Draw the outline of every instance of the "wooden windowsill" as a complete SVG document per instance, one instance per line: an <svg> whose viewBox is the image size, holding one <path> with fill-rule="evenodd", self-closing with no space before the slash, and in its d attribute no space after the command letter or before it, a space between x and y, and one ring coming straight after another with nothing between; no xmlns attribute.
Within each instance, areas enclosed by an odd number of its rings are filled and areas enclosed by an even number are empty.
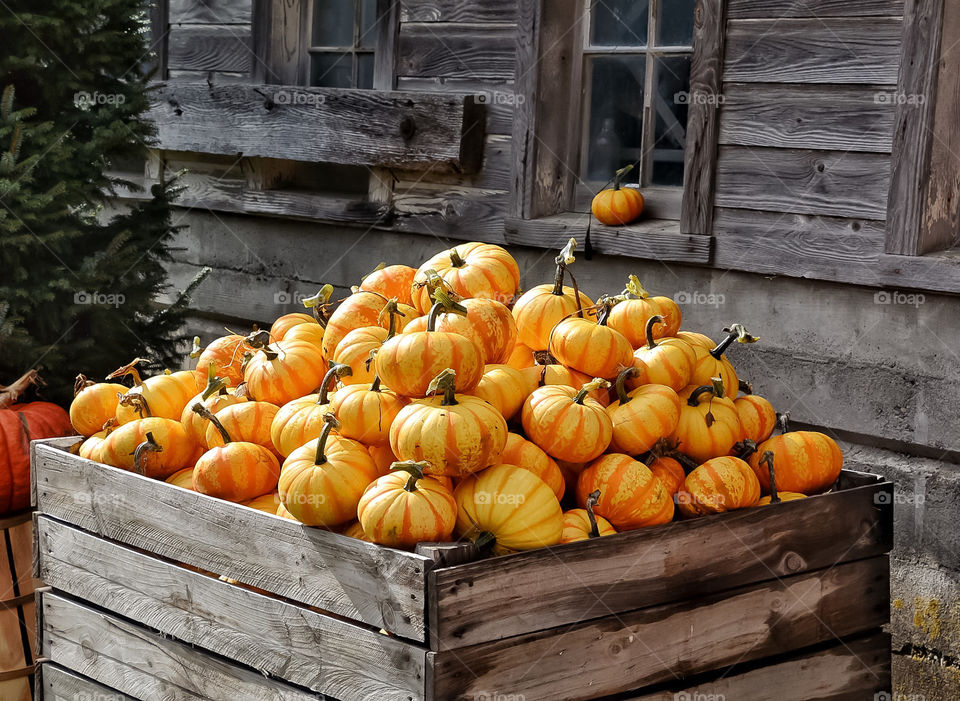
<svg viewBox="0 0 960 701"><path fill-rule="evenodd" d="M608 227L593 220L590 230L591 246L597 253L676 262L707 264L711 261L712 237L692 234L681 234L680 222L672 220L643 219L629 225L620 227ZM508 244L522 245L555 249L563 247L568 239L573 237L582 243L585 238L591 215L580 213L566 213L530 220L509 217L505 222L505 239Z"/></svg>

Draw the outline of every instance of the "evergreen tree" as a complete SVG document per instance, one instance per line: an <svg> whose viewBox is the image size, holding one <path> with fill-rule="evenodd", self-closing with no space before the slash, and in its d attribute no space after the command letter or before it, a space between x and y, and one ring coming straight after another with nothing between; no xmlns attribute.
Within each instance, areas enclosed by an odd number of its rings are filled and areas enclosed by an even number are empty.
<svg viewBox="0 0 960 701"><path fill-rule="evenodd" d="M147 79L141 68L151 55L143 0L9 0L0 9L0 33L5 45L0 60L0 87L5 87L0 120L0 301L6 317L0 338L0 380L18 377L29 368L41 364L49 398L67 403L76 372L99 378L136 356L150 358L156 369L179 364L185 339L180 336L186 297L164 310L156 298L167 289L165 267L176 228L172 226L170 204L177 191L168 180L152 187L150 198L110 216L104 198L119 184L135 189L134 184L112 179L106 174L125 163L143 162L154 128L142 118L148 106Z"/></svg>

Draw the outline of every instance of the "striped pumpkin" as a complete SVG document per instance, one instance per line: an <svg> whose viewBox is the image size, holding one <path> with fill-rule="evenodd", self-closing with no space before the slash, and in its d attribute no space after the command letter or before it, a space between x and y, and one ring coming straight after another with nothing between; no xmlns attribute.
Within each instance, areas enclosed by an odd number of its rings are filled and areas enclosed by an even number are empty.
<svg viewBox="0 0 960 701"><path fill-rule="evenodd" d="M314 323L318 323L314 317L305 313L290 313L277 318L271 326L269 331L270 341L275 342L283 340L289 330L298 325Z"/></svg>
<svg viewBox="0 0 960 701"><path fill-rule="evenodd" d="M216 413L218 419L233 438L238 441L254 443L265 447L279 457L281 456L271 438L270 429L278 410L278 406L265 402L250 401L224 407ZM222 436L212 425L207 427L204 441L208 449L223 445Z"/></svg>
<svg viewBox="0 0 960 701"><path fill-rule="evenodd" d="M303 341L311 343L318 348L322 348L322 343L325 332L325 328L318 323L307 324L309 323L294 325L284 336L284 341Z"/></svg>
<svg viewBox="0 0 960 701"><path fill-rule="evenodd" d="M377 355L375 363L376 373L386 386L403 396L414 398L426 397L432 379L448 368L456 371L456 392L468 392L477 386L482 378L484 366L482 349L471 340L457 333L436 331L436 322L445 305L438 303L430 311L427 331L398 335L384 343Z"/></svg>
<svg viewBox="0 0 960 701"><path fill-rule="evenodd" d="M620 532L644 527L663 524L672 520L674 512L674 503L664 484L643 463L623 454L610 453L593 462L580 474L577 484L577 503L584 509L590 494L598 490L600 494L595 509L597 514L604 517Z"/></svg>
<svg viewBox="0 0 960 701"><path fill-rule="evenodd" d="M544 365L534 365L521 371L527 383L527 395L531 394L536 388L550 385L565 385L578 390L594 379L589 376L556 363ZM588 396L604 406L609 404L609 393L605 387L600 386L590 392Z"/></svg>
<svg viewBox="0 0 960 701"><path fill-rule="evenodd" d="M381 325L378 320L389 299L379 293L361 290L352 294L342 301L332 313L327 322L322 346L324 359L331 360L338 344L352 330L364 327Z"/></svg>
<svg viewBox="0 0 960 701"><path fill-rule="evenodd" d="M333 387L338 380L351 372L349 366L333 364L321 381L320 390L317 394L307 395L289 402L279 409L271 422L270 431L271 440L280 456L287 456L295 449L320 435L325 425L324 416L331 411L330 403L335 394Z"/></svg>
<svg viewBox="0 0 960 701"><path fill-rule="evenodd" d="M259 348L250 359L244 370L244 378L249 394L256 400L270 403L280 406L294 399L310 393L319 386L327 369L327 365L319 349L312 343L302 340L282 341Z"/></svg>
<svg viewBox="0 0 960 701"><path fill-rule="evenodd" d="M378 377L374 377L371 386L352 385L339 389L331 400L330 409L341 423L340 435L361 442L368 446L389 444L391 426L402 409L409 404L410 400L382 387Z"/></svg>
<svg viewBox="0 0 960 701"><path fill-rule="evenodd" d="M517 290L520 278L519 268L513 257L500 246L477 242L461 244L437 254L422 264L415 275L411 293L413 304L423 315L429 311L433 303L430 287L427 283L428 271L435 271L446 288L463 298L483 298L496 300L504 304L511 304Z"/></svg>
<svg viewBox="0 0 960 701"><path fill-rule="evenodd" d="M764 491L770 491L769 473L760 463L761 457L769 451L775 461L777 486L785 492L794 492L810 495L818 494L830 488L839 476L843 466L843 455L841 449L832 438L822 433L809 431L791 431L768 439L759 445L756 452L749 457L749 462Z"/></svg>
<svg viewBox="0 0 960 701"><path fill-rule="evenodd" d="M127 470L135 470L139 461L139 471L146 476L156 479L165 479L182 468L194 464L201 448L192 441L179 421L160 417L149 417L127 423L114 430L104 441L100 454L101 460L108 465ZM153 435L153 441L148 441L148 434ZM160 449L151 450L151 446Z"/></svg>
<svg viewBox="0 0 960 701"><path fill-rule="evenodd" d="M643 385L627 393L625 385L627 378L636 372L635 368L629 368L620 373L615 384L618 399L605 408L613 427L610 450L635 455L648 451L661 439L671 435L676 429L680 414L680 400L676 392L668 386L657 384Z"/></svg>
<svg viewBox="0 0 960 701"><path fill-rule="evenodd" d="M680 331L675 334L675 337L686 342L692 347L700 346L709 350L714 348L717 344L710 337L698 332L684 331Z"/></svg>
<svg viewBox="0 0 960 701"><path fill-rule="evenodd" d="M746 332L741 324L733 324L724 339L711 350L699 345L694 346L694 350L697 356L690 382L698 386L710 383L714 377L722 378L726 396L732 400L736 398L740 388L739 379L735 369L723 352L735 341L742 343L754 343L757 339Z"/></svg>
<svg viewBox="0 0 960 701"><path fill-rule="evenodd" d="M115 416L119 424L124 424L142 418L155 417L179 420L183 409L202 387L197 382L195 373L191 371L181 371L157 375L141 382L137 373L130 365L124 367L107 377L116 376L117 372L134 375L135 386L129 389L119 398Z"/></svg>
<svg viewBox="0 0 960 701"><path fill-rule="evenodd" d="M395 298L400 303L406 305L412 305L411 290L416 273L416 269L403 265L390 265L378 269L364 277L360 285L360 289L379 293L388 299Z"/></svg>
<svg viewBox="0 0 960 701"><path fill-rule="evenodd" d="M653 326L661 325L663 317L654 314L649 320L647 326L647 342L634 352L634 362L638 372L637 376L630 381L630 388L645 384L657 384L666 385L676 391L680 391L689 384L697 359L696 351L686 342L674 337L662 337L658 340L653 337Z"/></svg>
<svg viewBox="0 0 960 701"><path fill-rule="evenodd" d="M378 478L365 491L358 504L357 513L363 532L372 542L397 548L411 548L420 542L441 542L450 540L456 522L457 506L450 489L431 477L425 477L423 471L427 463L398 462L393 465L393 472Z"/></svg>
<svg viewBox="0 0 960 701"><path fill-rule="evenodd" d="M581 292L579 296L579 308L577 302L578 298L574 288L563 285L566 264L561 256L558 261L554 283L538 285L524 293L514 304L513 313L517 329L517 341L533 350L544 350L548 348L550 334L554 326L567 317L582 309L593 307L593 301Z"/></svg>
<svg viewBox="0 0 960 701"><path fill-rule="evenodd" d="M225 379L228 385L237 386L243 379L243 365L245 353L253 353L254 348L248 344L245 337L236 334L232 334L215 339L200 353L195 370L196 380L201 389L207 379L209 366L215 366L217 374Z"/></svg>
<svg viewBox="0 0 960 701"><path fill-rule="evenodd" d="M105 424L113 418L115 421L119 397L126 393L128 389L125 385L114 383L95 383L88 380L84 375L80 374L76 379L74 387L74 396L69 409L69 418L74 429L82 436L89 437L103 430Z"/></svg>
<svg viewBox="0 0 960 701"><path fill-rule="evenodd" d="M739 417L733 401L723 396L723 387L711 384L698 387L690 387L680 393L681 405L680 415L677 427L671 437L681 452L700 463L715 457L728 455L736 442L740 439L741 431Z"/></svg>
<svg viewBox="0 0 960 701"><path fill-rule="evenodd" d="M436 331L459 333L474 341L483 350L485 364L501 364L508 360L516 341L517 331L513 316L509 308L496 300L480 298L471 298L462 300L461 304L466 310L466 315L452 314L441 314L436 324Z"/></svg>
<svg viewBox="0 0 960 701"><path fill-rule="evenodd" d="M587 496L585 508L572 509L564 513L561 543L571 543L616 534L616 529L604 518L595 514L594 509L599 498L600 492L596 491Z"/></svg>
<svg viewBox="0 0 960 701"><path fill-rule="evenodd" d="M247 401L246 396L239 396L227 391L227 384L224 378L216 376L216 365L212 364L207 367L208 373L206 388L188 401L181 414L180 421L193 441L206 447L205 438L209 422L193 410L194 405L199 404L214 414L226 407Z"/></svg>
<svg viewBox="0 0 960 701"><path fill-rule="evenodd" d="M85 439L78 449L78 455L83 458L98 462L103 462L101 452L106 437L116 429L116 423L114 418L113 425Z"/></svg>
<svg viewBox="0 0 960 701"><path fill-rule="evenodd" d="M771 403L766 399L748 391L744 395L737 398L734 402L741 425L741 440L750 440L756 443L761 443L771 436L777 424L777 414ZM750 384L740 381L741 390L750 390Z"/></svg>
<svg viewBox="0 0 960 701"><path fill-rule="evenodd" d="M378 478L376 465L365 447L355 441L330 435L338 426L336 419L330 415L320 436L293 451L283 463L278 488L283 507L297 520L308 525L334 527L351 521L357 517L357 505L367 486Z"/></svg>
<svg viewBox="0 0 960 701"><path fill-rule="evenodd" d="M682 314L677 304L670 298L661 296L651 297L643 288L636 276L630 275L625 293L626 299L617 303L610 311L608 325L625 336L633 348L639 348L647 342L647 328L650 317L659 316L663 319L662 325L658 325L652 334L655 339L675 336L681 326Z"/></svg>
<svg viewBox="0 0 960 701"><path fill-rule="evenodd" d="M583 386L579 391L564 385L549 385L535 389L525 401L521 416L523 428L529 439L556 459L576 463L590 461L602 454L610 444L613 432L613 425L603 406L595 400L588 397L589 392L609 384L604 380L598 379Z"/></svg>
<svg viewBox="0 0 960 701"><path fill-rule="evenodd" d="M508 420L512 419L521 409L528 394L528 384L522 372L507 365L487 364L484 369L484 373L479 384L472 390L467 393L485 400L493 406Z"/></svg>
<svg viewBox="0 0 960 701"><path fill-rule="evenodd" d="M668 492L671 496L676 495L684 483L686 476L685 470L679 461L671 457L665 456L654 458L649 464L649 470L663 482Z"/></svg>
<svg viewBox="0 0 960 701"><path fill-rule="evenodd" d="M475 541L482 548L492 544L496 553L534 549L554 545L561 541L563 526L563 515L559 502L550 487L532 472L514 465L497 464L479 473L468 476L459 483L454 493L458 509L456 532Z"/></svg>
<svg viewBox="0 0 960 701"><path fill-rule="evenodd" d="M687 517L692 517L725 512L756 505L760 498L760 484L754 472L748 464L739 458L728 456L709 459L696 468L686 477L683 488L678 494L678 505L682 514Z"/></svg>
<svg viewBox="0 0 960 701"><path fill-rule="evenodd" d="M480 398L455 393L455 373L448 369L439 374L431 386L440 396L416 400L399 412L390 429L390 446L400 461L429 462L428 474L444 475L458 477L482 470L497 460L505 445L507 430L506 422L498 410Z"/></svg>
<svg viewBox="0 0 960 701"><path fill-rule="evenodd" d="M558 323L551 333L549 351L560 363L590 376L610 379L615 377L623 368L632 366L634 362L632 346L626 338L616 330L606 326L607 313L605 308L596 322L578 317L570 317Z"/></svg>
<svg viewBox="0 0 960 701"><path fill-rule="evenodd" d="M565 493L565 481L558 465L547 453L534 443L511 431L507 436L505 446L499 457L499 462L519 466L532 472L542 479L554 492L558 500L562 500Z"/></svg>
<svg viewBox="0 0 960 701"><path fill-rule="evenodd" d="M220 435L224 445L212 447L197 460L193 473L194 489L201 493L234 502L247 501L272 491L276 488L280 470L279 462L270 450L254 443L232 440L230 435L215 415L200 405L195 409L196 413L205 418Z"/></svg>
<svg viewBox="0 0 960 701"><path fill-rule="evenodd" d="M338 345L332 356L332 363L348 365L352 372L342 378L343 384L370 385L376 375L373 361L371 357L371 351L378 351L388 337L388 330L378 326L368 326L350 331Z"/></svg>

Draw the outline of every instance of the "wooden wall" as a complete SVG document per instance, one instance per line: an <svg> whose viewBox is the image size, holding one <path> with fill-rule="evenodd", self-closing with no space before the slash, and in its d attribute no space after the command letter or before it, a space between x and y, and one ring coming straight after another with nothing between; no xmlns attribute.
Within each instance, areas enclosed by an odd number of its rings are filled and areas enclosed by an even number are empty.
<svg viewBox="0 0 960 701"><path fill-rule="evenodd" d="M771 0L727 0L725 47L723 64L714 204L715 266L743 268L742 260L749 255L753 271L800 274L811 265L835 268L841 280L843 265L877 260L883 252L902 33L903 0L775 2Z"/></svg>

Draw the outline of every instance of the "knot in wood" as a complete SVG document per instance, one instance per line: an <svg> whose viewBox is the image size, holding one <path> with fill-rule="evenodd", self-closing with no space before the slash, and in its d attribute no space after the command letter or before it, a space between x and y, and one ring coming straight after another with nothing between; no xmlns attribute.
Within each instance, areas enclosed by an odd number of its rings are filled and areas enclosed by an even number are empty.
<svg viewBox="0 0 960 701"><path fill-rule="evenodd" d="M416 120L411 116L405 116L400 123L400 134L405 141L411 140L417 132L417 127Z"/></svg>

